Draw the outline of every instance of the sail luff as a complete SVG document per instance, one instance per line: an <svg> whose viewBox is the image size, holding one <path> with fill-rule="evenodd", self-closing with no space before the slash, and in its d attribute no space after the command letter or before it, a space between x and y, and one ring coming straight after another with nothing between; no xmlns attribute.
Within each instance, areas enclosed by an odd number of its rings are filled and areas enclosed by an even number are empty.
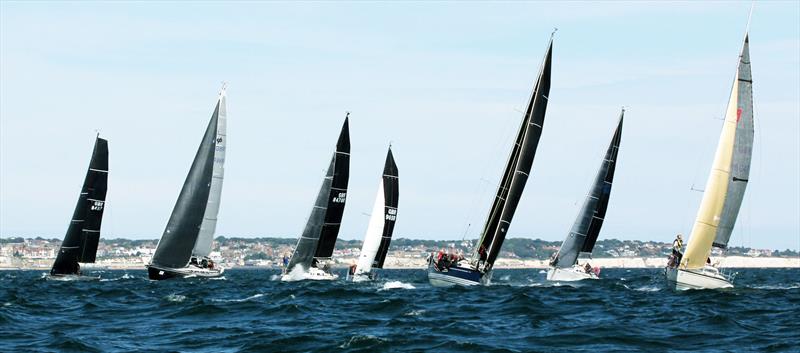
<svg viewBox="0 0 800 353"><path fill-rule="evenodd" d="M737 99L737 120L731 167L731 176L727 191L727 196L724 203L720 221L717 230L713 246L721 248L727 248L739 211L749 179L749 174L753 147L754 133L753 99L752 94L752 79L749 54L749 39L746 34L740 58L737 81L738 86Z"/></svg>
<svg viewBox="0 0 800 353"><path fill-rule="evenodd" d="M171 268L181 268L188 265L196 242L207 206L211 188L215 150L214 146L217 135L217 122L219 114L220 102L218 101L200 144L163 234L158 244L150 264Z"/></svg>
<svg viewBox="0 0 800 353"><path fill-rule="evenodd" d="M207 205L193 251L193 256L206 257L210 255L212 247L212 243L216 228L218 215L220 207L224 173L224 167L226 151L227 139L226 129L227 125L227 115L225 91L223 89L218 99L219 110L218 114L216 132L216 137L214 145L214 152L211 185Z"/></svg>
<svg viewBox="0 0 800 353"><path fill-rule="evenodd" d="M508 186L499 216L493 229L487 229L475 252L481 252L480 247L484 247L486 260L482 271L490 270L500 251L503 242L506 236L529 175L542 130L550 87L550 79L553 41L551 37L535 86L529 101L520 135L522 136L521 143L512 150L509 166L513 163L513 171L504 175L504 180L508 181ZM500 188L505 188L501 183Z"/></svg>
<svg viewBox="0 0 800 353"><path fill-rule="evenodd" d="M621 138L624 114L624 108L620 115L619 121L614 134L596 175L593 183L586 197L579 213L569 233L559 249L555 262L555 267L567 268L576 264L580 253L591 253L600 231L606 212L612 186L613 180Z"/></svg>
<svg viewBox="0 0 800 353"><path fill-rule="evenodd" d="M97 137L93 148L93 152L75 209L64 239L51 269L51 274L76 274L79 269L78 262L90 263L95 261L97 246L99 241L101 225L105 202L107 188L108 166L108 149L107 140Z"/></svg>

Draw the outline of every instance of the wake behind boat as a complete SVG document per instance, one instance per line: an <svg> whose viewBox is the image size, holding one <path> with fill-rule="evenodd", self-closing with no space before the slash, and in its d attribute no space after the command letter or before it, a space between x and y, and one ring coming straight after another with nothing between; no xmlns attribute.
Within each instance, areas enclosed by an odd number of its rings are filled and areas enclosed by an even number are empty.
<svg viewBox="0 0 800 353"><path fill-rule="evenodd" d="M446 256L440 252L438 256L430 255L428 263L428 279L433 286L448 286L459 285L468 286L481 284L488 285L491 280L493 264L498 256L528 178L542 131L550 87L550 82L553 40L551 36L539 74L524 115L514 144L490 211L483 229L481 238L475 248L469 261L453 254Z"/></svg>
<svg viewBox="0 0 800 353"><path fill-rule="evenodd" d="M190 276L205 277L219 277L225 271L210 258L213 237L215 232L221 197L226 145L226 101L224 86L219 95L217 103L165 230L147 267L149 279L156 280Z"/></svg>
<svg viewBox="0 0 800 353"><path fill-rule="evenodd" d="M559 249L553 256L550 262L550 268L547 273L547 280L554 281L576 281L586 279L599 279L599 268L592 267L586 259L583 265L578 264L579 257L583 254L590 256L599 235L605 216L610 196L621 138L624 114L624 108L620 114L618 125L598 171L593 184L575 221L571 230Z"/></svg>
<svg viewBox="0 0 800 353"><path fill-rule="evenodd" d="M107 190L108 166L108 141L97 136L95 141L92 156L76 206L66 234L49 274L46 278L52 280L67 280L74 281L99 280L99 276L84 276L81 270L80 263L95 263Z"/></svg>
<svg viewBox="0 0 800 353"><path fill-rule="evenodd" d="M377 277L373 269L382 269L390 244L397 215L397 210L399 198L399 182L398 171L390 145L386 158L383 172L373 208L364 242L357 263L350 267L347 278L355 282L373 280Z"/></svg>
<svg viewBox="0 0 800 353"><path fill-rule="evenodd" d="M350 143L349 136L349 113L347 113L345 120L341 129L336 148L314 205L292 256L285 268L281 277L281 281L314 280L333 280L339 277L330 271L332 264L331 259L337 238L346 201L349 176Z"/></svg>
<svg viewBox="0 0 800 353"><path fill-rule="evenodd" d="M721 133L713 163L685 254L680 254L680 249L676 249L676 254L670 257L665 272L666 280L676 289L716 289L733 287L732 276L726 275L710 263L711 247L726 249L743 199L749 176L753 143L754 128L752 82L749 51L749 34L746 32Z"/></svg>

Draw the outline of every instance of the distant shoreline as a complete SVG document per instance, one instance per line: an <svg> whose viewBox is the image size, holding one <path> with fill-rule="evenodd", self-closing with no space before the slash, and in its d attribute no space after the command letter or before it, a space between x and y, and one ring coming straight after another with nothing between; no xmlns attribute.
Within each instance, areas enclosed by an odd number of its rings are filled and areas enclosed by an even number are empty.
<svg viewBox="0 0 800 353"><path fill-rule="evenodd" d="M800 257L757 257L731 256L727 257L711 258L717 266L723 268L800 268ZM589 260L590 264L602 268L662 268L666 266L666 258L660 257L620 257L618 258L597 258ZM531 260L499 258L494 267L498 269L548 269L548 260ZM386 258L384 269L416 269L421 270L426 268L426 261L422 258L400 258L391 256ZM98 263L100 264L85 265L84 268L88 270L145 270L144 263L118 263L110 264ZM44 271L49 270L49 263L45 267L41 262L39 266L8 267L0 265L0 270L35 270ZM334 267L345 268L350 264L355 262L355 258L340 258ZM232 269L279 269L279 267L271 266L233 266ZM579 262L584 263L584 259Z"/></svg>

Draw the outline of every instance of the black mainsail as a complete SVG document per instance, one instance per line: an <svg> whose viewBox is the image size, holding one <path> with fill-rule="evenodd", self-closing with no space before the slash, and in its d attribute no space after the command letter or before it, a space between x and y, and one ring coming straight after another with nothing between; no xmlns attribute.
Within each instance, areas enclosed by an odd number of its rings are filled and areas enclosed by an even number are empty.
<svg viewBox="0 0 800 353"><path fill-rule="evenodd" d="M396 164L390 147L387 155L383 173L383 185L382 183L384 205L383 226L380 243L376 254L372 264L372 268L383 268L385 260L391 241L396 220L399 197L399 184L398 169Z"/></svg>
<svg viewBox="0 0 800 353"><path fill-rule="evenodd" d="M486 221L481 238L473 254L473 259L478 259L476 269L484 273L490 271L498 255L519 202L530 173L531 167L541 135L545 116L551 80L551 66L553 41L551 37L540 72L532 93L523 119L495 197L493 204Z"/></svg>
<svg viewBox="0 0 800 353"><path fill-rule="evenodd" d="M76 275L80 274L79 262L84 263L91 263L95 262L107 190L108 166L108 145L107 140L97 137L95 142L91 159L71 221L54 263L50 272L51 275Z"/></svg>
<svg viewBox="0 0 800 353"><path fill-rule="evenodd" d="M562 244L553 262L553 267L568 268L576 264L580 253L591 253L598 237L604 220L610 196L621 138L624 113L624 108L620 114L618 125L591 188L577 217L568 235Z"/></svg>
<svg viewBox="0 0 800 353"><path fill-rule="evenodd" d="M316 258L328 258L332 256L333 251L338 234L346 200L349 175L350 142L349 137L349 112L342 126L335 150L313 208L290 261L287 267L288 272L300 264L304 270L308 270Z"/></svg>
<svg viewBox="0 0 800 353"><path fill-rule="evenodd" d="M218 123L221 99L218 101L191 166L164 232L151 260L151 265L160 268L178 269L188 265L205 215L211 189Z"/></svg>

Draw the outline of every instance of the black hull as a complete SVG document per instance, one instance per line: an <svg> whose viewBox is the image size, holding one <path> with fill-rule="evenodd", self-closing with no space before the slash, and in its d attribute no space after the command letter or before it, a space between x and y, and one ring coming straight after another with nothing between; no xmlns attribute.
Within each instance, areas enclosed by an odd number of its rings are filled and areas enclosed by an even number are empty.
<svg viewBox="0 0 800 353"><path fill-rule="evenodd" d="M165 269L160 269L152 266L148 266L148 276L150 280L164 280L179 277L184 277L184 274L172 271Z"/></svg>

